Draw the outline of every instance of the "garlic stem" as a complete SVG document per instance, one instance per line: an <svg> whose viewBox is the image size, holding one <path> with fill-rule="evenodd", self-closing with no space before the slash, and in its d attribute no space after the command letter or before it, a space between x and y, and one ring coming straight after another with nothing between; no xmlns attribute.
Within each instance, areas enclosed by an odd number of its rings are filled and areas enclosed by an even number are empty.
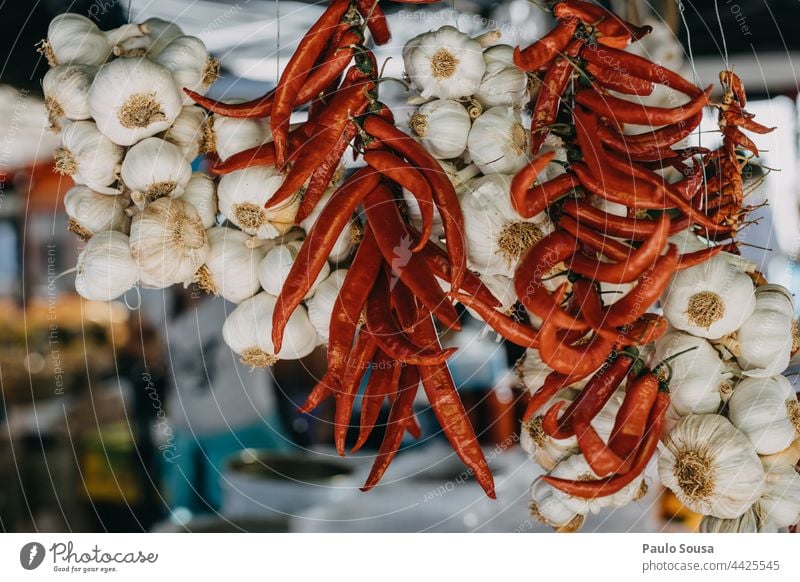
<svg viewBox="0 0 800 582"><path fill-rule="evenodd" d="M488 31L478 36L473 38L483 49L487 48L499 41L502 36L502 32L499 30L491 30L493 31Z"/></svg>

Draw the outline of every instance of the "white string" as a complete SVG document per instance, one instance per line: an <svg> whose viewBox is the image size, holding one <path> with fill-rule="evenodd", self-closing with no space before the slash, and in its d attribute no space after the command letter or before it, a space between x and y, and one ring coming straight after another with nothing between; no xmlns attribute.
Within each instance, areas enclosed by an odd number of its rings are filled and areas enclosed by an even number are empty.
<svg viewBox="0 0 800 582"><path fill-rule="evenodd" d="M276 12L276 85L280 79L280 60L281 38L280 15L280 0L275 0Z"/></svg>
<svg viewBox="0 0 800 582"><path fill-rule="evenodd" d="M716 16L720 31L723 48L725 67L726 71L730 69L728 57L728 51L726 42L725 33L721 20L719 11L718 0L714 0L714 4Z"/></svg>

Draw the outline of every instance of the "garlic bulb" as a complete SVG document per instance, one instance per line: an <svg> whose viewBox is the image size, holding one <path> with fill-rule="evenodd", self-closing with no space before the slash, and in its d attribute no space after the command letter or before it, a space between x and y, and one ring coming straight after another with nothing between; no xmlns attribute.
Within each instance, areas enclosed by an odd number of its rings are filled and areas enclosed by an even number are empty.
<svg viewBox="0 0 800 582"><path fill-rule="evenodd" d="M275 208L264 208L265 203L280 187L284 178L274 167L257 166L223 175L218 184L217 193L220 212L234 224L247 233L262 239L271 239L291 229L298 209L300 200L299 196L294 196Z"/></svg>
<svg viewBox="0 0 800 582"><path fill-rule="evenodd" d="M59 128L61 119L66 118L70 120L86 120L91 118L91 114L88 104L88 94L97 68L92 66L75 64L55 66L46 73L42 81L44 100L50 124L55 128Z"/></svg>
<svg viewBox="0 0 800 582"><path fill-rule="evenodd" d="M121 191L111 185L117 181L124 150L99 132L97 127L92 121L77 121L67 125L61 133L62 145L54 151L55 169L59 174L71 176L75 183L85 185L98 192L105 194L117 194Z"/></svg>
<svg viewBox="0 0 800 582"><path fill-rule="evenodd" d="M782 374L767 378L746 378L736 386L728 403L728 415L731 423L748 437L759 454L768 455L780 452L790 446L800 435L800 404L790 382Z"/></svg>
<svg viewBox="0 0 800 582"><path fill-rule="evenodd" d="M485 286L490 290L492 294L501 304L499 310L505 313L511 312L517 302L517 297L513 279L500 275L491 275L480 278Z"/></svg>
<svg viewBox="0 0 800 582"><path fill-rule="evenodd" d="M140 25L130 24L108 31L101 31L92 20L76 13L64 13L55 17L49 24L47 39L41 42L38 49L47 59L51 66L70 64L78 64L98 66L102 64L109 58L114 44L128 38L142 35L144 31Z"/></svg>
<svg viewBox="0 0 800 582"><path fill-rule="evenodd" d="M567 149L563 139L555 134L550 133L546 137L540 149L540 155L550 152L554 154L552 162L548 164L539 176L537 176L537 180L541 183L552 180L566 172L567 156ZM623 206L619 204L626 214L628 210ZM608 204L616 204L611 202L605 201Z"/></svg>
<svg viewBox="0 0 800 582"><path fill-rule="evenodd" d="M537 349L527 349L525 353L516 364L516 368L518 375L524 386L532 396L538 389L542 387L548 375L554 371L548 366L542 360Z"/></svg>
<svg viewBox="0 0 800 582"><path fill-rule="evenodd" d="M528 163L528 133L522 124L520 114L506 107L499 106L490 108L474 121L468 137L468 148L471 159L484 174L515 174Z"/></svg>
<svg viewBox="0 0 800 582"><path fill-rule="evenodd" d="M226 319L222 331L224 341L234 352L240 355L242 363L253 367L263 368L273 365L279 360L299 359L311 353L318 344L315 330L308 318L305 307L300 304L292 314L286 326L282 347L279 353L275 354L274 346L271 339L272 329L272 320L277 298L262 291L241 303Z"/></svg>
<svg viewBox="0 0 800 582"><path fill-rule="evenodd" d="M596 514L605 507L621 507L630 503L641 496L646 491L644 483L644 473L635 478L632 482L613 495L591 499L577 498L554 488L553 496L560 501L570 510L576 513L585 514L590 512ZM597 475L593 472L582 454L575 454L560 462L549 474L555 477L572 480L583 479L598 479Z"/></svg>
<svg viewBox="0 0 800 582"><path fill-rule="evenodd" d="M553 230L553 226L546 214L542 213L529 219L523 219L512 208L510 198L510 186L512 177L499 174L493 174L472 180L461 197L470 268L483 275L502 275L508 277L513 277L516 266L523 253L542 238Z"/></svg>
<svg viewBox="0 0 800 582"><path fill-rule="evenodd" d="M321 344L327 344L329 337L329 330L331 317L334 305L348 271L344 268L333 272L318 285L313 296L306 302L309 318L316 331Z"/></svg>
<svg viewBox="0 0 800 582"><path fill-rule="evenodd" d="M784 528L796 524L800 518L800 476L794 466L778 466L768 470L766 474L766 484L764 492L759 502L760 507L767 521L779 528Z"/></svg>
<svg viewBox="0 0 800 582"><path fill-rule="evenodd" d="M555 439L546 434L542 427L543 415L538 415L522 423L520 437L520 445L528 454L534 460L542 467L547 470L551 470L562 460L577 450L577 440L575 436L565 439ZM556 399L546 404L545 409L549 408Z"/></svg>
<svg viewBox="0 0 800 582"><path fill-rule="evenodd" d="M137 56L147 56L151 58L156 56L175 39L184 35L182 29L174 23L157 18L149 18L139 26L147 33L143 36L124 39L113 47L113 51L116 56L132 57Z"/></svg>
<svg viewBox="0 0 800 582"><path fill-rule="evenodd" d="M223 161L234 154L263 144L271 140L271 132L267 120L261 119L247 119L231 118L213 114L205 122L203 129L202 151L207 153L216 152L219 158Z"/></svg>
<svg viewBox="0 0 800 582"><path fill-rule="evenodd" d="M77 261L75 288L77 293L87 300L110 301L122 295L138 281L138 273L137 266L131 255L128 236L120 232L114 231L105 231L95 235L81 252Z"/></svg>
<svg viewBox="0 0 800 582"><path fill-rule="evenodd" d="M118 58L100 68L95 77L89 93L89 107L100 131L115 143L127 146L166 130L181 112L182 97L168 70L158 64L143 58Z"/></svg>
<svg viewBox="0 0 800 582"><path fill-rule="evenodd" d="M258 267L258 275L262 287L266 292L276 296L279 295L302 245L302 241L292 241L285 244L276 246L268 251ZM330 266L326 263L305 297L309 298L314 294L318 285L330 275Z"/></svg>
<svg viewBox="0 0 800 582"><path fill-rule="evenodd" d="M753 312L755 305L752 280L747 275L728 262L724 257L717 256L704 263L684 270L674 275L662 299L663 312L672 326L698 336L710 339L718 339L738 329Z"/></svg>
<svg viewBox="0 0 800 582"><path fill-rule="evenodd" d="M764 472L759 459L748 438L723 417L715 414L688 415L679 421L673 431L667 436L658 463L659 474L663 484L674 492L681 502L694 512L721 518L737 518L747 511L760 497L764 489Z"/></svg>
<svg viewBox="0 0 800 582"><path fill-rule="evenodd" d="M258 266L266 251L264 247L249 248L246 244L250 237L239 230L225 227L215 227L206 231L209 247L209 251L205 262L197 272L198 286L208 293L221 296L225 299L234 303L239 303L255 295L260 289L258 274Z"/></svg>
<svg viewBox="0 0 800 582"><path fill-rule="evenodd" d="M710 516L704 516L699 526L699 533L773 533L777 531L775 526L766 520L759 503L757 503L740 516L736 518L728 519L723 519Z"/></svg>
<svg viewBox="0 0 800 582"><path fill-rule="evenodd" d="M722 400L720 388L732 378L718 353L708 341L683 332L673 331L666 334L657 341L653 361L660 362L673 357L668 363L670 376L671 409L679 416L690 414L717 413Z"/></svg>
<svg viewBox="0 0 800 582"><path fill-rule="evenodd" d="M794 305L791 292L780 285L768 285L759 286L755 292L756 305L752 314L741 326L736 333L738 348L737 359L745 375L755 377L767 377L781 372L788 367L792 348L792 331L794 312Z"/></svg>
<svg viewBox="0 0 800 582"><path fill-rule="evenodd" d="M531 486L529 510L532 516L538 521L555 529L560 532L577 532L583 524L586 514L577 513L567 506L555 493L556 489L540 479L536 479Z"/></svg>
<svg viewBox="0 0 800 582"><path fill-rule="evenodd" d="M167 45L153 60L162 65L172 73L176 85L181 91L184 105L189 105L194 102L182 91L185 87L201 94L205 94L210 86L215 82L219 75L220 64L218 60L209 55L204 44L199 38L191 36L180 36Z"/></svg>
<svg viewBox="0 0 800 582"><path fill-rule="evenodd" d="M190 105L182 108L180 113L173 123L164 133L160 135L163 139L179 147L187 161L192 161L200 154L201 142L203 138L203 129L207 117L204 110L198 106L194 105Z"/></svg>
<svg viewBox="0 0 800 582"><path fill-rule="evenodd" d="M208 240L199 215L192 205L184 201L167 197L156 200L150 204L141 212L135 215L132 222L130 241L132 254L140 270L142 282L148 286L160 288L175 284L191 281L197 271L206 261L209 250Z"/></svg>
<svg viewBox="0 0 800 582"><path fill-rule="evenodd" d="M85 186L77 185L68 190L64 198L64 205L68 220L68 229L76 234L83 240L89 240L94 235L103 231L110 230L119 231L125 234L129 232L131 220L125 211L130 201L126 195L111 196L95 192Z"/></svg>
<svg viewBox="0 0 800 582"><path fill-rule="evenodd" d="M129 149L122 164L121 177L126 186L133 191L132 198L141 207L162 197L177 197L181 195L192 174L190 164L184 157L179 147L162 139L151 137L143 140Z"/></svg>
<svg viewBox="0 0 800 582"><path fill-rule="evenodd" d="M486 68L479 87L474 95L484 108L490 108L496 106L505 106L519 109L524 106L528 95L528 78L526 73L515 65L513 58L514 48L508 45L495 45L485 50L483 56Z"/></svg>
<svg viewBox="0 0 800 582"><path fill-rule="evenodd" d="M195 172L191 176L185 187L180 197L183 201L191 204L197 211L203 224L203 228L207 230L216 224L218 209L217 204L216 185L213 179L207 174L200 172Z"/></svg>
<svg viewBox="0 0 800 582"><path fill-rule="evenodd" d="M412 82L419 90L423 98L437 97L443 99L454 99L471 95L478 89L486 67L480 44L452 26L444 26L436 31L425 33L410 40L403 49L403 57L406 73Z"/></svg>
<svg viewBox="0 0 800 582"><path fill-rule="evenodd" d="M464 152L467 146L467 140L471 126L471 121L467 111L457 100L434 100L424 104L410 117L409 126L413 134L420 138L421 143L435 158L444 159L456 158Z"/></svg>
<svg viewBox="0 0 800 582"><path fill-rule="evenodd" d="M344 228L337 239L328 258L331 262L336 263L345 261L350 255L356 244L360 242L363 232L361 225L356 220L352 220L349 228ZM309 215L299 225L307 234L316 222L325 206L337 188L330 186L319 202Z"/></svg>

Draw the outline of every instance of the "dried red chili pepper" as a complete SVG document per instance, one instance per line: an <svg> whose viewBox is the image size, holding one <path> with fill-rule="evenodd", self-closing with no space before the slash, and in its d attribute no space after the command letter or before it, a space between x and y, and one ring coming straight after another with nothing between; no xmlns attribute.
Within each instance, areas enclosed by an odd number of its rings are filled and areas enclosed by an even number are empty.
<svg viewBox="0 0 800 582"><path fill-rule="evenodd" d="M510 189L512 205L517 213L521 215L525 208L529 191L534 185L539 175L554 158L556 152L546 152L531 161L516 173L512 181Z"/></svg>
<svg viewBox="0 0 800 582"><path fill-rule="evenodd" d="M484 303L479 299L464 293L456 292L451 292L450 295L465 306L473 310L480 316L482 320L496 332L506 339L517 345L528 348L538 348L537 330L513 319L507 315Z"/></svg>
<svg viewBox="0 0 800 582"><path fill-rule="evenodd" d="M622 475L617 475L597 480L570 480L549 476L542 477L545 482L562 491L572 496L591 499L613 495L635 480L644 471L657 448L663 428L665 414L669 404L669 396L663 392L659 392L656 402L649 416L645 439L636 454L635 459L629 471Z"/></svg>
<svg viewBox="0 0 800 582"><path fill-rule="evenodd" d="M624 398L615 418L615 422L609 440L609 448L625 461L624 469L629 469L633 462L634 455L644 437L648 418L657 397L659 389L659 379L651 372L647 371L634 380L628 387Z"/></svg>
<svg viewBox="0 0 800 582"><path fill-rule="evenodd" d="M391 35L385 15L379 4L379 0L356 0L356 7L360 15L364 18L376 44L381 45L388 43L391 39Z"/></svg>
<svg viewBox="0 0 800 582"><path fill-rule="evenodd" d="M594 26L604 34L614 37L624 37L630 40L637 40L652 32L652 26L637 26L622 19L614 13L596 5L579 0L566 0L555 5L553 9L554 16L559 19L572 18L577 18L589 25Z"/></svg>
<svg viewBox="0 0 800 582"><path fill-rule="evenodd" d="M275 147L273 142L269 142L234 154L222 161L217 160L209 168L210 173L217 175L225 175L246 168L256 166L275 166ZM292 150L298 148L308 141L309 138L306 125L289 132L289 146Z"/></svg>
<svg viewBox="0 0 800 582"><path fill-rule="evenodd" d="M575 96L575 102L617 124L628 123L655 126L674 124L688 119L700 112L708 102L708 97L713 86L709 86L705 91L687 103L674 108L668 108L649 106L605 94L589 89L578 91Z"/></svg>
<svg viewBox="0 0 800 582"><path fill-rule="evenodd" d="M523 200L514 202L512 194L512 202L516 211L522 218L530 218L544 212L552 204L574 189L581 185L574 175L568 172L560 175L544 183L533 186L525 192Z"/></svg>
<svg viewBox="0 0 800 582"><path fill-rule="evenodd" d="M276 351L280 351L285 327L291 315L307 294L324 265L343 228L347 226L354 211L370 190L376 187L380 180L380 175L370 168L363 168L348 179L335 191L323 209L318 219L307 234L278 297L273 316L272 340Z"/></svg>
<svg viewBox="0 0 800 582"><path fill-rule="evenodd" d="M518 47L514 48L514 62L517 67L529 72L534 72L550 62L559 54L563 52L573 39L578 25L578 19L566 19L560 21L550 32L530 46L523 50Z"/></svg>
<svg viewBox="0 0 800 582"><path fill-rule="evenodd" d="M345 443L354 404L361 382L378 347L373 337L362 329L358 335L353 349L348 358L341 384L335 393L336 403L334 417L334 440L337 453L341 456L345 456Z"/></svg>
<svg viewBox="0 0 800 582"><path fill-rule="evenodd" d="M582 243L593 250L602 254L611 260L620 261L624 261L633 254L634 249L616 240L594 230L586 225L574 220L569 215L562 215L559 220L559 226Z"/></svg>
<svg viewBox="0 0 800 582"><path fill-rule="evenodd" d="M361 399L361 410L359 426L359 434L356 442L350 453L356 453L364 445L371 434L377 422L383 403L389 394L394 394L398 389L402 367L397 361L378 350L371 366L369 378Z"/></svg>
<svg viewBox="0 0 800 582"><path fill-rule="evenodd" d="M451 282L451 289L458 290L452 285L451 278L451 270L449 260L446 252L442 249L433 241L429 241L417 255L423 262L428 269L437 277L446 281ZM470 271L466 271L465 275L460 289L466 293L481 300L484 304L494 308L499 307L500 303L482 281Z"/></svg>
<svg viewBox="0 0 800 582"><path fill-rule="evenodd" d="M572 420L572 424L580 450L592 470L597 476L602 477L613 474L623 473L625 468L625 460L615 453L602 439L587 419L576 415Z"/></svg>
<svg viewBox="0 0 800 582"><path fill-rule="evenodd" d="M663 197L658 197L658 192L652 184L636 182L629 177L609 167L605 168L602 176L595 176L583 162L572 162L571 168L583 186L592 193L611 202L619 203L634 209L647 209L663 210L669 207Z"/></svg>
<svg viewBox="0 0 800 582"><path fill-rule="evenodd" d="M654 89L654 84L647 80L627 75L617 70L613 70L598 66L592 63L587 63L585 69L592 77L594 82L603 88L625 94L639 96L646 96L651 95Z"/></svg>
<svg viewBox="0 0 800 582"><path fill-rule="evenodd" d="M679 256L676 271L679 271L704 263L724 250L722 246L712 246L705 249L689 253L685 253Z"/></svg>
<svg viewBox="0 0 800 582"><path fill-rule="evenodd" d="M296 103L296 96L300 91L320 53L325 49L350 5L350 0L333 0L325 11L304 36L284 69L275 91L274 101L270 117L270 125L275 145L277 166L283 167L288 156L287 145L290 114Z"/></svg>
<svg viewBox="0 0 800 582"><path fill-rule="evenodd" d="M306 414L318 406L325 400L333 394L330 384L330 376L328 372L322 377L309 394L305 402L298 408L298 412Z"/></svg>
<svg viewBox="0 0 800 582"><path fill-rule="evenodd" d="M562 212L573 218L579 224L583 224L596 230L602 234L609 236L620 237L630 240L643 240L652 235L658 226L658 222L651 219L628 217L622 217L610 214L582 200L575 200L571 199L565 201L562 206ZM671 221L669 231L670 236L686 229L690 224L688 218L682 216Z"/></svg>

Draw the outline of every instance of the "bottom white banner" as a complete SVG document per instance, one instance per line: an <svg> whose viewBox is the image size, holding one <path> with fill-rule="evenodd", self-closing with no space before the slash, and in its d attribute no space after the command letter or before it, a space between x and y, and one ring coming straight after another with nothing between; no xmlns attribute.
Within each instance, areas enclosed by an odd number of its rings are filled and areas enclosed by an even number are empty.
<svg viewBox="0 0 800 582"><path fill-rule="evenodd" d="M408 582L410 575L431 581L434 576L457 581L537 578L553 574L565 580L607 574L621 580L716 580L798 580L798 537L790 535L566 534L467 534L4 534L0 546L0 572L10 580L86 579L141 582L144 577L165 582L171 576L186 582L258 575L259 581L272 579L323 580L327 582L372 580Z"/></svg>

